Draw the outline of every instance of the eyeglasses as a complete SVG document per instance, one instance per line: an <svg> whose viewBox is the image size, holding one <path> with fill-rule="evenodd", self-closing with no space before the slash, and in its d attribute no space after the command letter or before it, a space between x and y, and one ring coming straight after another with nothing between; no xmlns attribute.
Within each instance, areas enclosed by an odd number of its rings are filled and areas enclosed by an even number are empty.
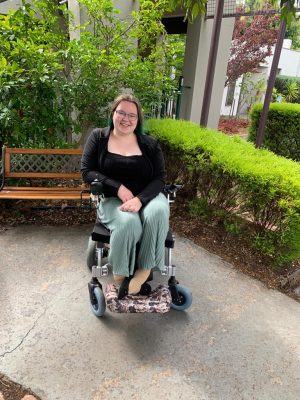
<svg viewBox="0 0 300 400"><path fill-rule="evenodd" d="M115 110L115 111L121 118L125 118L127 116L130 121L136 121L138 117L138 115L133 113L127 113L121 110Z"/></svg>

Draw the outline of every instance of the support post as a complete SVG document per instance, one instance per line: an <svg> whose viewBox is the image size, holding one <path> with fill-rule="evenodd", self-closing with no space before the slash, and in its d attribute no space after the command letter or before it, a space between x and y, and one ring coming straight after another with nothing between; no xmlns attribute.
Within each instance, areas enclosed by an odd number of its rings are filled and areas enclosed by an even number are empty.
<svg viewBox="0 0 300 400"><path fill-rule="evenodd" d="M208 61L203 99L201 115L200 124L201 125L206 127L207 126L209 110L211 101L212 90L214 77L217 54L221 27L224 5L224 0L217 0L213 24L211 41Z"/></svg>
<svg viewBox="0 0 300 400"><path fill-rule="evenodd" d="M263 144L264 134L269 108L272 96L272 93L275 82L281 51L286 30L286 20L282 18L279 29L271 68L267 86L266 93L263 106L256 138L256 148L260 148Z"/></svg>
<svg viewBox="0 0 300 400"><path fill-rule="evenodd" d="M179 119L180 110L181 104L182 93L183 83L183 77L181 76L180 75L179 82L177 95L176 102L176 107L175 118L178 119Z"/></svg>

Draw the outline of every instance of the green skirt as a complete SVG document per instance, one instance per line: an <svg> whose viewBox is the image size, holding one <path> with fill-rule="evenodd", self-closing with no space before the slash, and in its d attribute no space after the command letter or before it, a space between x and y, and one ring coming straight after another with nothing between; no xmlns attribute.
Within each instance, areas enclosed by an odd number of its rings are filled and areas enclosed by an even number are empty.
<svg viewBox="0 0 300 400"><path fill-rule="evenodd" d="M110 244L109 261L113 268L113 274L116 275L128 276L134 273L136 254L136 246L139 242L139 250L137 260L137 267L140 269L150 269L156 267L162 270L164 267L165 241L169 228L169 205L165 196L161 192L137 213L124 212L119 209L122 203L120 199L113 197L103 199L100 203L98 215L102 223L106 225L111 232Z"/></svg>

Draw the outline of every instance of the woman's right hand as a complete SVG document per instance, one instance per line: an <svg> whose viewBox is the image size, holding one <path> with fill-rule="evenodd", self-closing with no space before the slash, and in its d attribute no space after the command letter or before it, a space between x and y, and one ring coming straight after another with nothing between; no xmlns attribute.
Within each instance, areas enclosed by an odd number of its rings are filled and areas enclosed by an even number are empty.
<svg viewBox="0 0 300 400"><path fill-rule="evenodd" d="M128 189L123 185L121 185L118 190L117 195L122 202L123 203L127 202L127 201L132 199L134 196L130 190Z"/></svg>

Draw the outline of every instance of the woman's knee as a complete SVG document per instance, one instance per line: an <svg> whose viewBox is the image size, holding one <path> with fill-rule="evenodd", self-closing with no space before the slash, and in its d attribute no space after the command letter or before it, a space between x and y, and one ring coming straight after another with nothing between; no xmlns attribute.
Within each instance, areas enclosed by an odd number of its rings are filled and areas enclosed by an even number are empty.
<svg viewBox="0 0 300 400"><path fill-rule="evenodd" d="M167 209L163 208L157 208L153 210L152 211L152 212L145 215L145 217L144 221L149 222L162 222L167 223L169 220L169 212Z"/></svg>
<svg viewBox="0 0 300 400"><path fill-rule="evenodd" d="M168 203L166 199L153 199L145 208L143 212L143 220L146 221L168 221L170 212Z"/></svg>
<svg viewBox="0 0 300 400"><path fill-rule="evenodd" d="M142 232L142 228L141 221L138 214L136 214L125 212L119 212L123 214L118 218L118 219L115 224L114 229L116 231L120 234L123 234L129 236L134 236L138 238L139 238Z"/></svg>

